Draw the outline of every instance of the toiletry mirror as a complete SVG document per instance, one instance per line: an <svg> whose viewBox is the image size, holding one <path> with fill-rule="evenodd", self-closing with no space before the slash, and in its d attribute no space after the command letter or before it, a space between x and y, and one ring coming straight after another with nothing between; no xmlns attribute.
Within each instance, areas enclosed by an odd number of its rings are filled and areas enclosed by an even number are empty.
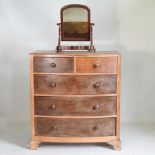
<svg viewBox="0 0 155 155"><path fill-rule="evenodd" d="M61 8L60 15L61 23L58 23L59 29L58 41L57 52L59 52L63 50L82 50L95 51L95 49L93 45L92 34L92 27L94 24L90 22L90 10L87 6L78 4L69 4L71 5L67 5ZM91 45L87 46L63 46L61 45L61 41L89 41Z"/></svg>
<svg viewBox="0 0 155 155"><path fill-rule="evenodd" d="M78 5L71 5L73 6L66 7L61 10L61 19L62 27L61 31L62 35L62 40L65 41L89 41L90 39L90 30L89 26L90 24L90 11L87 7L83 6L82 7Z"/></svg>

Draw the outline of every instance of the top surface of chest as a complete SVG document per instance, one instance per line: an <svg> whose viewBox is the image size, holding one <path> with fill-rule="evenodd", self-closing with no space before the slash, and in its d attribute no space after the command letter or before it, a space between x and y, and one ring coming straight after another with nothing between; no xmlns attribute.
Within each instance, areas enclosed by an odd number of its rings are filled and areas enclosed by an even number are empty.
<svg viewBox="0 0 155 155"><path fill-rule="evenodd" d="M35 51L31 53L30 54L30 55L39 56L55 56L66 57L81 56L87 56L85 57L93 56L91 57L100 56L116 56L120 55L120 53L116 51L97 51L94 53L89 52L85 51L69 51L59 52L47 50L42 50L44 51L40 50L36 50L38 51Z"/></svg>

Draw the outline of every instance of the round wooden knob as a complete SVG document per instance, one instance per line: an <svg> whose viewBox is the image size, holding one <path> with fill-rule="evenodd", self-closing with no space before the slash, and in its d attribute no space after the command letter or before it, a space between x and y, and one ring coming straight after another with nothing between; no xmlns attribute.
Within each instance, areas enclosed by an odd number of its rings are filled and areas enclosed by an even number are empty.
<svg viewBox="0 0 155 155"><path fill-rule="evenodd" d="M50 130L56 130L58 128L55 126L53 126L48 129Z"/></svg>
<svg viewBox="0 0 155 155"><path fill-rule="evenodd" d="M54 105L50 105L48 108L48 109L53 110L57 109L56 108L56 105L52 104Z"/></svg>
<svg viewBox="0 0 155 155"><path fill-rule="evenodd" d="M94 132L95 131L99 129L97 125L93 127Z"/></svg>
<svg viewBox="0 0 155 155"><path fill-rule="evenodd" d="M97 104L93 106L93 109L96 110L100 108L100 106L101 105Z"/></svg>
<svg viewBox="0 0 155 155"><path fill-rule="evenodd" d="M51 67L53 68L57 66L56 65L55 63L51 63Z"/></svg>
<svg viewBox="0 0 155 155"><path fill-rule="evenodd" d="M58 128L55 126L53 126L53 129L56 130Z"/></svg>
<svg viewBox="0 0 155 155"><path fill-rule="evenodd" d="M100 87L100 83L98 82L94 84L94 88L96 88Z"/></svg>
<svg viewBox="0 0 155 155"><path fill-rule="evenodd" d="M56 87L56 83L51 83L51 87Z"/></svg>
<svg viewBox="0 0 155 155"><path fill-rule="evenodd" d="M95 69L96 68L97 68L101 66L101 64L97 63L93 65Z"/></svg>

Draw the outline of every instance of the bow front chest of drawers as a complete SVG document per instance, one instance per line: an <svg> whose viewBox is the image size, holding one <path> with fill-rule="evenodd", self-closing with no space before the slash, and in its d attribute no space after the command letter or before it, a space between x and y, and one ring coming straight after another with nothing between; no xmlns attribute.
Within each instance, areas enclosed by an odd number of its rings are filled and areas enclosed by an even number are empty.
<svg viewBox="0 0 155 155"><path fill-rule="evenodd" d="M40 51L42 52L30 53L30 70L31 92L32 139L31 144L31 149L36 149L39 143L44 142L73 143L82 143L111 142L116 150L120 150L120 54L116 52L98 52L94 53L82 52L71 52L73 53L65 52L59 53L48 51Z"/></svg>

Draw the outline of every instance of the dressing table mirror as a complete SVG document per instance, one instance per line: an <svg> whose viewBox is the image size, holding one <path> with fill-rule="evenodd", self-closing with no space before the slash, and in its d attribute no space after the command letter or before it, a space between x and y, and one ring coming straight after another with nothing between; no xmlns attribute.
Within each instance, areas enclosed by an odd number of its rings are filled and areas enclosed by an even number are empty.
<svg viewBox="0 0 155 155"><path fill-rule="evenodd" d="M61 7L60 16L61 22L57 24L59 27L58 41L57 52L60 52L66 50L86 50L90 52L95 52L95 48L93 44L92 30L92 26L95 24L90 22L90 10L87 6L78 4L69 4L71 5L67 5L62 8ZM67 45L61 45L61 44L63 41L70 42L76 41L81 42L87 42L87 45L89 42L89 45L71 46Z"/></svg>

